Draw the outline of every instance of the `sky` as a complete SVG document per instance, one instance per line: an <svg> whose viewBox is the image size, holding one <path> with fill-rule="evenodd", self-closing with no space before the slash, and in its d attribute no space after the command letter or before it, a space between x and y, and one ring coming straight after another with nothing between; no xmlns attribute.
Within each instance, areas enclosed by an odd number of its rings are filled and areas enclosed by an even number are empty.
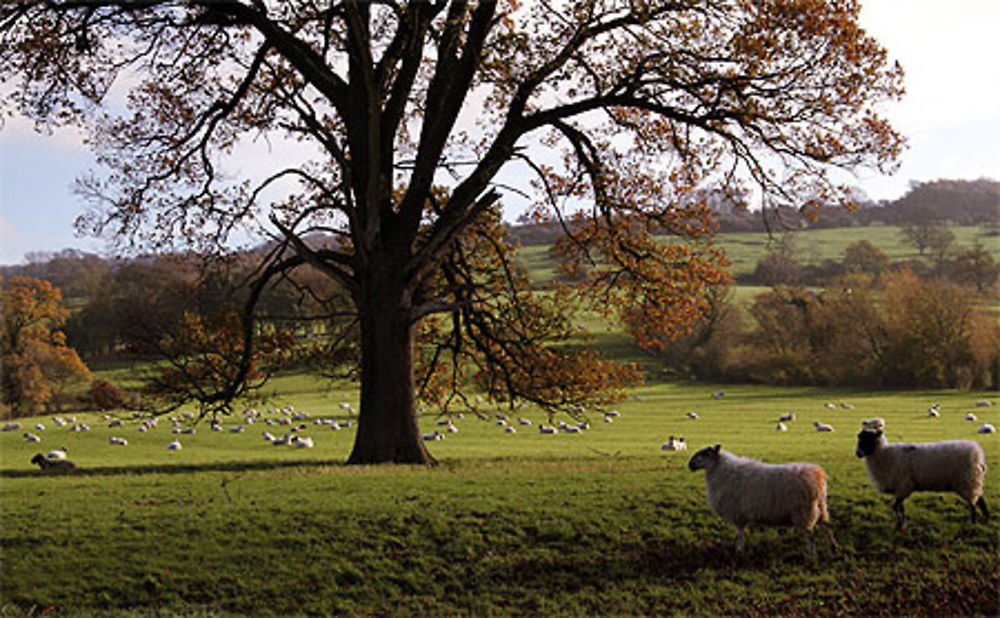
<svg viewBox="0 0 1000 618"><path fill-rule="evenodd" d="M899 171L890 178L866 171L847 181L863 189L871 200L894 199L903 195L913 181L925 182L941 178L964 179L992 178L1000 181L1000 61L1000 3L996 0L869 0L863 2L861 24L888 49L891 59L901 62L906 73L907 94L902 102L889 104L882 110L909 140ZM72 190L74 179L86 173L95 162L78 132L65 128L52 135L36 134L30 122L17 117L7 119L0 131L0 265L23 263L28 252L55 252L69 247L103 254L104 241L76 236L72 222L85 211L85 203Z"/></svg>

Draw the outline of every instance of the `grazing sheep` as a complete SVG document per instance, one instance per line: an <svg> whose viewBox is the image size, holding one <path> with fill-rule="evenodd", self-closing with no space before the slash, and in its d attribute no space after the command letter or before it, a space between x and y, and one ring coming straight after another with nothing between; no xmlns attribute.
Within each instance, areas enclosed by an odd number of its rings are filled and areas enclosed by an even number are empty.
<svg viewBox="0 0 1000 618"><path fill-rule="evenodd" d="M906 529L906 520L903 503L914 491L954 491L968 503L972 520L976 521L976 505L980 508L985 518L989 517L988 509L983 496L983 486L986 469L984 450L978 443L966 440L956 440L926 443L907 443L889 444L882 430L863 429L859 434L855 453L858 458L865 458L868 471L877 491L893 495L895 499L893 506L899 530Z"/></svg>
<svg viewBox="0 0 1000 618"><path fill-rule="evenodd" d="M695 420L699 418L699 416L696 412L692 411L688 411L686 415L689 419Z"/></svg>
<svg viewBox="0 0 1000 618"><path fill-rule="evenodd" d="M847 410L853 410L854 408L853 404L847 403L841 403L841 408Z"/></svg>
<svg viewBox="0 0 1000 618"><path fill-rule="evenodd" d="M834 427L831 425L814 421L814 426L817 432L831 432L835 431Z"/></svg>
<svg viewBox="0 0 1000 618"><path fill-rule="evenodd" d="M687 451L687 445L683 437L675 437L671 435L665 443L661 446L661 450L677 452L683 452Z"/></svg>
<svg viewBox="0 0 1000 618"><path fill-rule="evenodd" d="M989 423L985 423L977 429L977 433L982 434L991 434L996 432L996 428L991 424Z"/></svg>
<svg viewBox="0 0 1000 618"><path fill-rule="evenodd" d="M775 427L776 432L777 431L787 431L788 429L786 425L783 422L779 421Z"/></svg>
<svg viewBox="0 0 1000 618"><path fill-rule="evenodd" d="M42 438L36 434L28 432L23 434L24 440L30 442L41 442Z"/></svg>
<svg viewBox="0 0 1000 618"><path fill-rule="evenodd" d="M832 410L837 408L836 404L828 402L828 403L823 404L826 409L830 409Z"/></svg>
<svg viewBox="0 0 1000 618"><path fill-rule="evenodd" d="M932 407L930 408L929 408L927 412L927 416L930 417L935 418L940 416L940 414L937 408Z"/></svg>
<svg viewBox="0 0 1000 618"><path fill-rule="evenodd" d="M693 455L688 464L690 471L705 469L708 505L714 512L737 528L737 553L745 549L746 527L756 525L792 525L806 533L808 554L817 555L812 531L818 523L824 527L832 548L837 548L827 509L825 472L819 466L809 463L768 464L739 456L722 450L720 444L702 449Z"/></svg>
<svg viewBox="0 0 1000 618"><path fill-rule="evenodd" d="M515 427L511 425L507 425L506 427L505 425L504 431L509 434L513 434L517 431Z"/></svg>
<svg viewBox="0 0 1000 618"><path fill-rule="evenodd" d="M43 431L45 430L45 426L41 423L36 423L34 427L35 427L35 430L39 431Z"/></svg>
<svg viewBox="0 0 1000 618"><path fill-rule="evenodd" d="M425 441L434 441L443 440L445 436L439 431L435 430L434 432L428 433L422 435L422 439Z"/></svg>
<svg viewBox="0 0 1000 618"><path fill-rule="evenodd" d="M70 472L76 469L76 464L68 459L48 459L39 452L30 459L31 464L36 464L42 471L65 472Z"/></svg>
<svg viewBox="0 0 1000 618"><path fill-rule="evenodd" d="M779 420L781 422L787 422L796 420L796 415L793 413L785 413L780 415Z"/></svg>
<svg viewBox="0 0 1000 618"><path fill-rule="evenodd" d="M720 399L725 396L725 391L721 390L715 392L710 396L714 399Z"/></svg>
<svg viewBox="0 0 1000 618"><path fill-rule="evenodd" d="M885 420L880 417L870 419L862 420L862 428L870 431L884 431L885 425Z"/></svg>
<svg viewBox="0 0 1000 618"><path fill-rule="evenodd" d="M523 417L519 417L517 422L521 425L526 426L531 426L532 423L531 420Z"/></svg>
<svg viewBox="0 0 1000 618"><path fill-rule="evenodd" d="M68 450L64 445L58 448L53 450L46 454L46 459L51 460L65 460L68 455Z"/></svg>
<svg viewBox="0 0 1000 618"><path fill-rule="evenodd" d="M965 418L966 421L975 421L977 420L977 416L973 413L972 414L971 412L966 414L964 418Z"/></svg>
<svg viewBox="0 0 1000 618"><path fill-rule="evenodd" d="M544 434L557 434L559 430L555 427L542 424L539 427L539 433Z"/></svg>
<svg viewBox="0 0 1000 618"><path fill-rule="evenodd" d="M178 451L183 449L182 445L178 439L175 439L167 445L167 449L173 451Z"/></svg>
<svg viewBox="0 0 1000 618"><path fill-rule="evenodd" d="M125 438L113 436L109 436L109 444L112 445L127 446L129 442Z"/></svg>
<svg viewBox="0 0 1000 618"><path fill-rule="evenodd" d="M295 447L302 448L314 448L314 443L312 438L308 436L296 436L292 439L292 443Z"/></svg>
<svg viewBox="0 0 1000 618"><path fill-rule="evenodd" d="M994 405L995 405L994 402L986 400L980 400L976 402L976 406L979 407L990 407Z"/></svg>

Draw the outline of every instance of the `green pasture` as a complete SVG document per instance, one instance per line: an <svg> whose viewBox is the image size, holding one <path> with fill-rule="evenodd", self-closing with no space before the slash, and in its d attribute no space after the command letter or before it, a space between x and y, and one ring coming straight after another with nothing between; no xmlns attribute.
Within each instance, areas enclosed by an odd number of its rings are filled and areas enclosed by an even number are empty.
<svg viewBox="0 0 1000 618"><path fill-rule="evenodd" d="M991 470L1000 470L998 438L974 433L982 420L1000 424L1000 408L976 408L974 402L996 393L930 392L877 393L741 386L655 384L638 389L609 424L598 410L589 412L591 428L578 434L541 435L536 426L549 420L530 407L509 415L518 433L506 434L488 408L486 421L469 412L452 420L459 431L428 445L441 464L433 468L342 466L353 441L353 427L335 431L310 421L321 418L349 419L338 404L357 395L296 375L275 381L270 402L256 403L258 410L290 404L309 415L305 432L316 441L313 449L272 446L260 436L265 428L278 436L283 430L257 422L241 433L213 432L203 420L177 453L165 449L174 436L166 418L152 432L138 433L136 420L111 429L98 415L79 416L92 430L74 433L54 426L49 417L22 421L24 430L0 433L0 500L3 522L0 603L10 615L56 614L389 615L847 614L995 613L998 596L998 522L969 525L965 508L953 494L918 494L907 502L911 523L907 533L894 532L888 499L875 493L852 447L861 418L886 417L890 440L975 439L984 445ZM818 562L807 560L800 535L771 528L751 536L748 555L734 555L732 531L705 506L703 475L685 469L689 454L665 452L660 447L669 435L684 436L692 450L712 444L771 462L805 460L821 464L829 474L830 508L841 551L833 555L821 538ZM65 445L80 469L69 476L42 475L28 465L31 454ZM27 443L20 436L38 421L46 425L41 444ZM985 497L1000 513L1000 493L992 472ZM797 414L786 433L772 429L783 411ZM837 432L823 435L812 430L814 419L835 425ZM436 414L421 417L423 430L443 429ZM927 418L928 405L940 403L942 418ZM108 445L109 435L127 437L127 447ZM970 410L980 415L978 423L962 420ZM532 420L532 426L516 425L518 415ZM224 418L227 429L242 419Z"/></svg>
<svg viewBox="0 0 1000 618"><path fill-rule="evenodd" d="M898 226L873 226L845 228L809 229L791 232L796 249L796 257L804 264L820 264L827 260L842 261L848 245L861 240L867 240L884 252L891 260L895 261L921 258L917 250L905 241ZM734 275L752 274L761 258L774 249L782 234L778 231L771 235L759 232L731 232L716 234L715 244L723 249L731 264L729 270ZM518 253L518 258L529 271L533 281L542 284L552 281L555 277L555 262L548 256L549 245L523 247ZM968 249L980 244L992 252L996 259L1000 259L1000 239L985 236L981 226L950 226L955 238L952 247L958 249ZM930 260L929 254L922 259Z"/></svg>

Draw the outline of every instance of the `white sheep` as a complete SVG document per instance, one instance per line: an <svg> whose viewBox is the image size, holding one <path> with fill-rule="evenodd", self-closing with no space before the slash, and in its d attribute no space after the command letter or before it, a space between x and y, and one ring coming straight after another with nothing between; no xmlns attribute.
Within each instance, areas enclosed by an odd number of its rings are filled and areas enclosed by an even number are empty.
<svg viewBox="0 0 1000 618"><path fill-rule="evenodd" d="M21 424L18 422L10 422L12 423L7 423L0 428L0 430L5 432L10 431L15 431L21 429Z"/></svg>
<svg viewBox="0 0 1000 618"><path fill-rule="evenodd" d="M544 434L557 434L558 430L556 427L542 424L539 427L539 433Z"/></svg>
<svg viewBox="0 0 1000 618"><path fill-rule="evenodd" d="M814 426L817 432L831 432L835 431L834 427L831 425L814 421Z"/></svg>
<svg viewBox="0 0 1000 618"><path fill-rule="evenodd" d="M895 496L893 506L899 530L906 529L906 520L903 503L914 491L951 491L957 493L969 506L972 522L976 521L976 505L980 508L985 518L989 517L988 509L982 493L986 468L985 457L982 447L976 442L965 440L955 440L927 443L905 443L889 444L882 430L863 429L859 434L855 453L858 458L865 458L868 472L877 491Z"/></svg>
<svg viewBox="0 0 1000 618"><path fill-rule="evenodd" d="M675 437L671 435L665 443L661 446L661 450L677 452L683 452L687 451L687 445L685 439L682 437Z"/></svg>
<svg viewBox="0 0 1000 618"><path fill-rule="evenodd" d="M58 448L53 450L46 454L45 458L49 460L63 460L67 459L68 454L68 450L66 446L62 446Z"/></svg>
<svg viewBox="0 0 1000 618"><path fill-rule="evenodd" d="M784 422L779 421L775 427L776 432L777 431L787 431L788 429Z"/></svg>
<svg viewBox="0 0 1000 618"><path fill-rule="evenodd" d="M434 441L443 440L445 436L439 431L436 430L430 433L426 433L421 436L424 441Z"/></svg>
<svg viewBox="0 0 1000 618"><path fill-rule="evenodd" d="M312 438L308 436L296 436L292 438L292 444L299 448L314 448L314 442Z"/></svg>
<svg viewBox="0 0 1000 618"><path fill-rule="evenodd" d="M784 422L793 421L796 419L796 415L793 413L785 413L780 415L779 420L780 422Z"/></svg>
<svg viewBox="0 0 1000 618"><path fill-rule="evenodd" d="M686 415L689 419L695 420L699 418L699 416L696 412L692 411L688 411Z"/></svg>
<svg viewBox="0 0 1000 618"><path fill-rule="evenodd" d="M991 434L996 432L996 428L991 424L989 423L985 423L977 429L977 433L982 434Z"/></svg>
<svg viewBox="0 0 1000 618"><path fill-rule="evenodd" d="M813 530L817 524L823 525L832 546L835 550L837 545L834 537L827 508L825 471L820 467L810 463L769 464L735 455L716 445L702 449L693 455L688 464L690 471L705 469L708 505L714 512L737 528L737 553L745 549L746 527L757 525L791 525L803 531L806 535L808 553L815 557L816 551Z"/></svg>
<svg viewBox="0 0 1000 618"><path fill-rule="evenodd" d="M182 445L178 439L175 439L167 445L167 449L173 451L178 451L183 449Z"/></svg>
<svg viewBox="0 0 1000 618"><path fill-rule="evenodd" d="M878 417L872 419L862 420L862 428L871 431L884 431L885 426L885 422L884 418Z"/></svg>
<svg viewBox="0 0 1000 618"><path fill-rule="evenodd" d="M725 391L721 390L715 392L710 396L714 399L720 399L726 395Z"/></svg>
<svg viewBox="0 0 1000 618"><path fill-rule="evenodd" d="M964 418L965 418L966 421L975 421L977 420L977 416L973 413L972 414L971 412L966 414Z"/></svg>
<svg viewBox="0 0 1000 618"><path fill-rule="evenodd" d="M936 408L932 407L930 408L929 408L927 412L927 416L930 417L935 418L940 416L939 410Z"/></svg>
<svg viewBox="0 0 1000 618"><path fill-rule="evenodd" d="M28 432L23 434L24 440L30 442L35 442L37 443L42 441L42 438L36 434Z"/></svg>
<svg viewBox="0 0 1000 618"><path fill-rule="evenodd" d="M513 434L517 432L516 428L515 427L511 425L507 425L506 427L505 425L504 431L509 434Z"/></svg>
<svg viewBox="0 0 1000 618"><path fill-rule="evenodd" d="M110 445L127 446L129 441L122 437L110 436L108 441Z"/></svg>

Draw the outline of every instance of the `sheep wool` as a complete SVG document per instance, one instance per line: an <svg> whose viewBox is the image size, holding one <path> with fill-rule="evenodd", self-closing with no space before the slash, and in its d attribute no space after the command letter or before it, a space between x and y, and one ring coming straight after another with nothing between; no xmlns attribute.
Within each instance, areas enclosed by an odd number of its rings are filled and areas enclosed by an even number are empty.
<svg viewBox="0 0 1000 618"><path fill-rule="evenodd" d="M823 526L833 549L837 546L830 523L826 495L826 475L822 467L809 463L769 464L735 455L716 446L703 448L693 455L688 465L691 472L704 468L707 488L707 501L710 509L737 528L737 552L742 552L745 547L746 527L753 525L791 525L803 531L806 536L808 553L814 557L816 553L813 531L817 523Z"/></svg>
<svg viewBox="0 0 1000 618"><path fill-rule="evenodd" d="M927 443L902 443L890 444L881 430L863 429L859 434L855 453L857 457L865 459L868 473L877 491L893 495L895 499L893 506L899 530L906 529L906 519L903 503L914 491L950 491L956 493L968 504L972 521L976 522L976 506L980 509L984 517L988 519L989 513L983 494L983 487L986 470L985 456L982 448L978 443L967 440L955 440Z"/></svg>

